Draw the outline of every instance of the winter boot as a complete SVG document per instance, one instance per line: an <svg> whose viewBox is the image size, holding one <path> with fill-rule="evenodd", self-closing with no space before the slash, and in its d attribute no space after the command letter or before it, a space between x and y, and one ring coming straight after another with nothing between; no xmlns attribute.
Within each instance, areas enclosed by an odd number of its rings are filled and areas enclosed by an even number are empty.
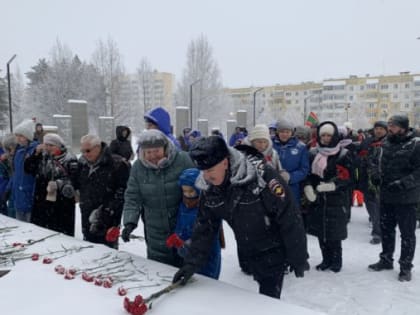
<svg viewBox="0 0 420 315"><path fill-rule="evenodd" d="M387 261L381 258L377 263L372 264L368 266L368 269L372 271L393 270L393 266L392 262Z"/></svg>
<svg viewBox="0 0 420 315"><path fill-rule="evenodd" d="M407 269L401 269L398 277L398 280L402 282L407 281L411 281L411 270Z"/></svg>
<svg viewBox="0 0 420 315"><path fill-rule="evenodd" d="M322 259L323 258L321 263L315 266L316 270L323 271L328 270L331 264L329 253L329 251L326 242L324 242L319 239L319 243L322 255Z"/></svg>
<svg viewBox="0 0 420 315"><path fill-rule="evenodd" d="M370 241L370 244L375 245L379 244L381 243L381 239L380 237L375 235L375 237L374 235Z"/></svg>
<svg viewBox="0 0 420 315"><path fill-rule="evenodd" d="M332 271L337 273L337 272L341 271L342 265L342 252L341 241L331 241L329 245L330 245L330 258L331 264L329 269Z"/></svg>

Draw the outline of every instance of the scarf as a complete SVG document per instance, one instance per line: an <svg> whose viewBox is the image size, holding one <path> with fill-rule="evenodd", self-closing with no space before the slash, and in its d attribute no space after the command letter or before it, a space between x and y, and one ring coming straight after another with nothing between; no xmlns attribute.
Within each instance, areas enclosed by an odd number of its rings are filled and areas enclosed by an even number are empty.
<svg viewBox="0 0 420 315"><path fill-rule="evenodd" d="M331 156L335 155L343 148L352 143L352 139L344 139L339 142L335 147L320 147L319 146L317 155L316 155L312 164L312 173L322 178L324 177L324 172L327 165L328 157Z"/></svg>

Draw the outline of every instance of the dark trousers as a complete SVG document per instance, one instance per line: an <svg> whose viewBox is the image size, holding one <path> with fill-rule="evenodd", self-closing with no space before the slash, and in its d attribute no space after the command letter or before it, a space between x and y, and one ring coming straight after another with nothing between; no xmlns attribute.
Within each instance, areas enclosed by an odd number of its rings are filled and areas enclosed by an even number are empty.
<svg viewBox="0 0 420 315"><path fill-rule="evenodd" d="M275 276L274 274L274 276L256 280L259 284L259 293L262 294L275 298L279 299L281 295L284 274L283 272Z"/></svg>
<svg viewBox="0 0 420 315"><path fill-rule="evenodd" d="M324 262L332 267L339 268L343 267L342 266L342 241L340 240L329 240L323 241L322 239L318 238L319 244Z"/></svg>
<svg viewBox="0 0 420 315"><path fill-rule="evenodd" d="M393 259L393 254L395 250L395 238L396 234L395 229L398 224L401 236L401 252L399 262L401 269L406 269L410 270L413 267L412 262L414 257L416 244L416 237L415 233L416 225L416 210L417 204L395 204L381 203L380 220L382 235L382 250L380 257L385 260L392 263Z"/></svg>
<svg viewBox="0 0 420 315"><path fill-rule="evenodd" d="M366 206L372 225L372 230L371 235L374 236L381 237L380 220L380 205L379 198L380 197L375 194L370 192L366 192L365 195L365 200Z"/></svg>

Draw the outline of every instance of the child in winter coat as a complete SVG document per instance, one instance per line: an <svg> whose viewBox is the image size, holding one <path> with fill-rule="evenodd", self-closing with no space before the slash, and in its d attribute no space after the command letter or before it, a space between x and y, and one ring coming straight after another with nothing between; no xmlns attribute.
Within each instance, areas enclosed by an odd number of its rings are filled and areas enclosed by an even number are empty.
<svg viewBox="0 0 420 315"><path fill-rule="evenodd" d="M191 168L183 171L180 176L179 183L183 192L183 199L180 205L177 220L175 231L167 238L166 243L169 248L175 248L181 257L185 257L189 249L190 240L197 215L199 204L199 196L200 192L195 185L195 181L201 171L195 168ZM218 280L221 268L221 246L219 237L219 233L215 233L211 253L206 264L198 273Z"/></svg>

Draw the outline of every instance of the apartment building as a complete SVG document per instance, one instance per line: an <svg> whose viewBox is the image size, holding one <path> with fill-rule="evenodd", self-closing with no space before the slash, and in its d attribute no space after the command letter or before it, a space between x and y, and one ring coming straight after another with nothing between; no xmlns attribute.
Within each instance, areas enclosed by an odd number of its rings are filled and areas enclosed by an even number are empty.
<svg viewBox="0 0 420 315"><path fill-rule="evenodd" d="M411 74L407 72L402 72L397 75L381 76L372 76L368 75L361 77L352 75L346 78L332 79L327 79L320 82L306 82L299 84L267 86L255 93L256 123L269 123L281 117L291 120L297 125L303 124L305 118L311 111L316 113L320 120L332 120L341 125L346 121L350 121L355 128L366 128L370 126L377 120L385 120L393 114L407 114L413 127L420 127L420 74ZM254 93L261 87L238 88L224 90L231 98L234 111L246 109L249 113L248 125L250 127L253 119Z"/></svg>
<svg viewBox="0 0 420 315"><path fill-rule="evenodd" d="M155 70L143 76L136 74L129 74L125 76L121 82L120 94L118 103L130 110L130 118L137 122L137 124L143 124L143 117L144 113L157 106L164 107L169 113L172 118L175 114L175 110L173 106L173 97L175 81L175 77L173 74L164 72L159 72Z"/></svg>

